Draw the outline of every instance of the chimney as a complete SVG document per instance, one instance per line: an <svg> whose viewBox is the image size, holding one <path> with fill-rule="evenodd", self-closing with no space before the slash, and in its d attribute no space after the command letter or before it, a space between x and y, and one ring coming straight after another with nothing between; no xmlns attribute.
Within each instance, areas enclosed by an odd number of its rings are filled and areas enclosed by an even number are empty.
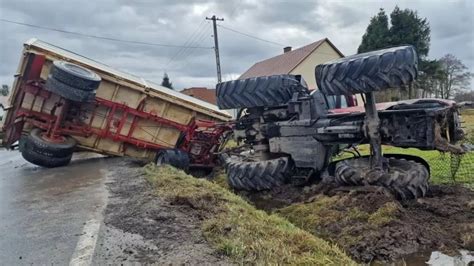
<svg viewBox="0 0 474 266"><path fill-rule="evenodd" d="M290 46L286 46L288 47L284 47L283 50L284 53L290 52L292 49L292 47Z"/></svg>

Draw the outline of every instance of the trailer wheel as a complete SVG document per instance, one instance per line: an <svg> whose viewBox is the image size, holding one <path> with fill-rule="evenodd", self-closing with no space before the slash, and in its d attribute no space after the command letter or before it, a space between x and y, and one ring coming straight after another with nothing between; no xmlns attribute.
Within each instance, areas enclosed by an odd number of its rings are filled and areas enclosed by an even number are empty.
<svg viewBox="0 0 474 266"><path fill-rule="evenodd" d="M66 136L63 137L62 141L52 142L46 139L42 136L43 130L36 128L31 131L29 135L26 139L26 145L35 152L46 156L59 158L64 157L70 156L73 152L77 142L72 137Z"/></svg>
<svg viewBox="0 0 474 266"><path fill-rule="evenodd" d="M27 142L23 148L21 153L23 158L27 161L36 165L48 168L51 168L64 166L70 163L72 156L72 152L70 155L62 157L54 157L45 155L37 152L30 147Z"/></svg>
<svg viewBox="0 0 474 266"><path fill-rule="evenodd" d="M303 85L304 83L299 76L291 75L274 75L272 76L267 76L237 80L219 83L216 87L217 105L221 109L245 108L275 106L285 104L290 100L295 92L299 92L308 93L308 89Z"/></svg>
<svg viewBox="0 0 474 266"><path fill-rule="evenodd" d="M228 178L228 182L231 187L237 190L258 191L271 189L287 183L291 175L293 168L293 163L289 157L282 157L263 161L251 162L245 162L233 157L230 157L227 162L226 169Z"/></svg>
<svg viewBox="0 0 474 266"><path fill-rule="evenodd" d="M402 46L360 54L358 54L335 60L316 66L315 73L318 88L327 95L347 95L361 93L366 93L374 91L379 91L390 88L398 88L408 84L416 79L417 75L417 54L412 46Z"/></svg>
<svg viewBox="0 0 474 266"><path fill-rule="evenodd" d="M92 102L95 98L95 91L88 91L76 88L61 82L50 75L46 81L45 88L53 93L57 94L67 99L78 102Z"/></svg>
<svg viewBox="0 0 474 266"><path fill-rule="evenodd" d="M53 78L62 83L81 90L89 91L93 91L97 89L101 81L100 76L93 72L88 69L78 65L63 61L54 61L50 71L50 74Z"/></svg>
<svg viewBox="0 0 474 266"><path fill-rule="evenodd" d="M429 186L428 184L429 174L428 169L423 165L417 162L403 159L388 158L388 164L389 168L388 172L371 185L376 185L385 187L402 200L412 199L422 197L426 194ZM370 171L370 158L364 157L365 158L348 159L337 162L335 166L335 178L336 182L342 185L357 186L361 186L369 184L365 178L366 173Z"/></svg>
<svg viewBox="0 0 474 266"><path fill-rule="evenodd" d="M190 164L190 160L189 156L186 152L176 149L170 149L168 150L161 150L157 153L156 160L156 164L159 165L170 165L179 169L186 171L188 171Z"/></svg>

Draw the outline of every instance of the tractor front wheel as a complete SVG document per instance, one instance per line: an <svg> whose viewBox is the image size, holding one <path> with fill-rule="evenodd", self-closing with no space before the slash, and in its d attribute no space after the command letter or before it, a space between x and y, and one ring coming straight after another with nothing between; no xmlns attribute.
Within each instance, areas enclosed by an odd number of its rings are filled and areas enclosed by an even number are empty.
<svg viewBox="0 0 474 266"><path fill-rule="evenodd" d="M163 165L170 165L174 167L188 172L190 164L190 159L188 154L185 152L181 150L177 149L168 149L166 150L161 150L157 153L156 158L156 163L158 166Z"/></svg>
<svg viewBox="0 0 474 266"><path fill-rule="evenodd" d="M258 161L243 161L233 157L230 157L226 165L226 170L230 187L237 190L255 191L268 190L282 185L288 182L289 179L293 170L293 161L288 157L281 157L274 159Z"/></svg>

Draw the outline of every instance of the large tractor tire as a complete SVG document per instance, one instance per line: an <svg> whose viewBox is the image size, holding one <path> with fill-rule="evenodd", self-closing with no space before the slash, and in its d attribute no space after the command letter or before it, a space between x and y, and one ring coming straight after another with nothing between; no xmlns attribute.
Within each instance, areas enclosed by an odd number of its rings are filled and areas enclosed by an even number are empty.
<svg viewBox="0 0 474 266"><path fill-rule="evenodd" d="M254 162L247 162L241 161L235 158L231 158L227 161L226 170L230 187L237 190L258 191L271 189L282 185L288 182L288 180L291 176L293 168L293 163L289 157L281 157L279 158Z"/></svg>
<svg viewBox="0 0 474 266"><path fill-rule="evenodd" d="M156 160L156 164L159 165L170 165L174 167L188 172L190 164L190 159L188 154L186 152L176 149L169 149L167 150L161 150L157 153Z"/></svg>
<svg viewBox="0 0 474 266"><path fill-rule="evenodd" d="M88 91L93 91L97 89L101 81L100 76L86 68L82 67L78 65L63 61L54 61L51 69L50 74L53 78L62 83L68 85L77 89Z"/></svg>
<svg viewBox="0 0 474 266"><path fill-rule="evenodd" d="M64 136L62 141L52 142L44 138L42 129L36 128L30 131L30 135L26 139L26 145L35 152L46 156L59 158L66 157L70 156L73 152L77 142L73 138L68 136Z"/></svg>
<svg viewBox="0 0 474 266"><path fill-rule="evenodd" d="M380 178L373 183L367 180L366 175L370 170L370 158L366 157L361 158L347 159L336 163L335 168L335 178L336 182L342 185L356 186L371 185L381 186L387 188L398 197L403 200L414 199L425 196L425 195L428 190L429 171L425 166L418 162L402 159L388 158L388 171Z"/></svg>
<svg viewBox="0 0 474 266"><path fill-rule="evenodd" d="M282 105L289 102L295 92L305 93L308 94L308 90L302 81L300 76L290 75L274 75L272 76L268 76L236 80L219 83L216 88L217 104L220 109L246 108L257 107L269 107Z"/></svg>
<svg viewBox="0 0 474 266"><path fill-rule="evenodd" d="M335 60L316 66L315 73L318 88L327 95L348 95L360 93L367 93L375 91L379 91L391 88L398 88L407 85L416 79L417 75L417 55L413 46L400 46L366 53L358 54Z"/></svg>

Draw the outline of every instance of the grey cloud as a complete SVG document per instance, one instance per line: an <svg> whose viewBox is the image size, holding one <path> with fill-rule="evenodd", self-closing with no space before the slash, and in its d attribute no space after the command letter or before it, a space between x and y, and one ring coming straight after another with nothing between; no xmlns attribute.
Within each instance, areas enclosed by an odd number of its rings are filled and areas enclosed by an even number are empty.
<svg viewBox="0 0 474 266"><path fill-rule="evenodd" d="M420 16L429 18L432 32L430 57L437 58L449 52L459 57L472 69L474 65L473 18L472 14L473 6L472 1L446 1L433 3L429 1L396 1L392 0L380 2L366 1L334 1L236 0L232 1L200 0L171 1L167 0L136 0L71 1L45 0L38 5L26 0L1 0L0 5L0 17L33 24L128 40L181 45L199 28L202 33L200 42L194 45L213 47L211 24L203 19L214 14L225 19L221 25L295 48L328 36L343 53L350 54L355 52L371 16L375 15L382 6L389 14L397 3L402 8L411 8L419 11ZM191 86L214 86L216 80L214 51L209 49L186 49L138 45L100 40L53 32L0 22L0 31L2 38L0 45L0 83L10 83L17 66L23 42L32 37L36 37L115 67L144 77L160 83L164 71L168 72L175 87L180 88ZM283 48L231 32L218 27L223 75L225 79L235 78L256 62L281 53Z"/></svg>

